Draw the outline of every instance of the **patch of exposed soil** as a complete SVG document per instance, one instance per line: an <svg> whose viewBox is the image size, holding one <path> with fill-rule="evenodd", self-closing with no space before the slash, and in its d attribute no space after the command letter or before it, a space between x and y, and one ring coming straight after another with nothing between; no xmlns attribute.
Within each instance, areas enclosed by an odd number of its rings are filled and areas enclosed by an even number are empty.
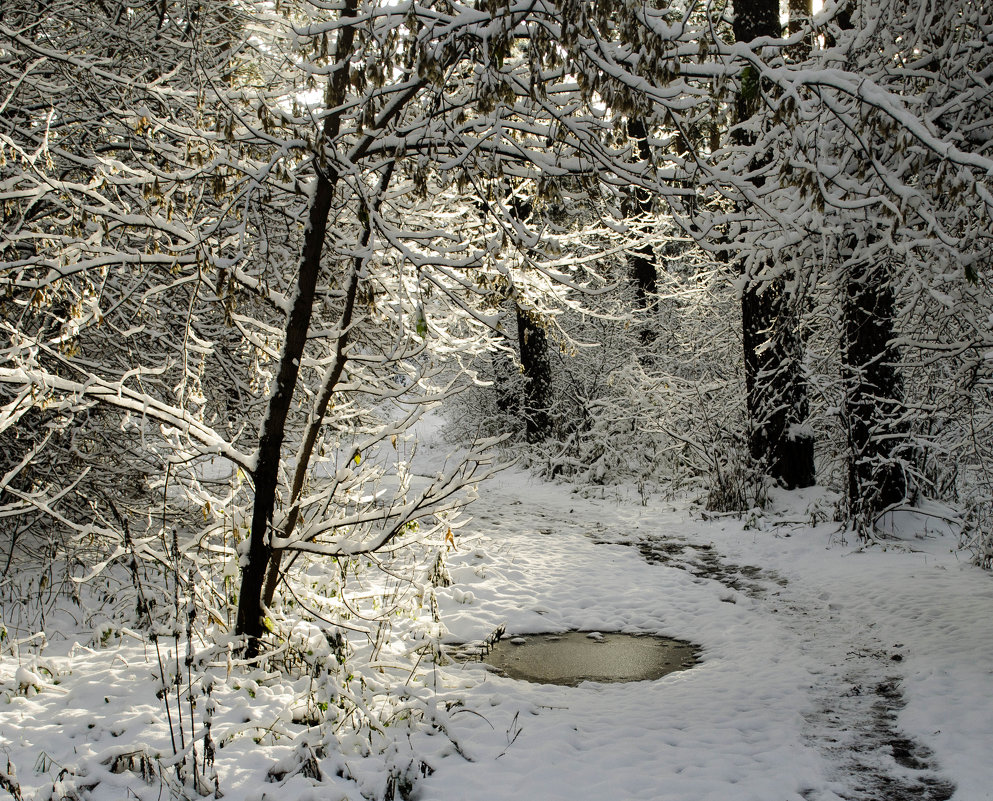
<svg viewBox="0 0 993 801"><path fill-rule="evenodd" d="M771 585L786 586L787 580L774 571L753 565L738 565L723 558L711 544L692 543L682 538L648 534L633 540L607 540L594 538L596 542L631 545L636 548L648 563L675 567L686 571L697 578L714 580L729 588L743 593L751 597L759 597L767 594Z"/></svg>
<svg viewBox="0 0 993 801"><path fill-rule="evenodd" d="M941 777L931 751L926 745L900 731L897 725L897 715L905 703L899 677L889 676L878 682L873 676L880 665L872 663L886 658L884 654L859 655L854 655L850 671L845 677L850 683L847 691L835 695L828 686L822 692L819 706L807 715L809 740L819 745L836 766L837 779L844 785L835 793L847 801L947 801L955 794L955 785ZM807 801L819 801L819 795L810 794Z"/></svg>

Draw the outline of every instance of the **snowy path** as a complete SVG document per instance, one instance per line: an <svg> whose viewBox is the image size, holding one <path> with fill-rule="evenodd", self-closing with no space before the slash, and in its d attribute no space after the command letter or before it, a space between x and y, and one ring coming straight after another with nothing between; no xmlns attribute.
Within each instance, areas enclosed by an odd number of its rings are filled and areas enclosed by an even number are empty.
<svg viewBox="0 0 993 801"><path fill-rule="evenodd" d="M820 672L812 671L814 708L805 713L805 735L829 763L828 774L836 795L852 801L943 801L952 797L956 788L950 778L942 774L929 746L899 729L898 714L906 705L900 668L904 643L887 643L872 632L873 625L836 611L838 605L827 602L828 592L799 592L793 587L776 594L775 602L787 626L796 633L802 650L823 666ZM821 793L810 793L810 801L826 797Z"/></svg>
<svg viewBox="0 0 993 801"><path fill-rule="evenodd" d="M453 643L481 639L505 622L508 634L573 630L655 633L699 644L700 664L656 681L562 687L509 680L474 664L435 667L426 662L403 678L419 684L417 698L449 708L436 719L448 734L421 724L398 730L433 773L413 786L416 801L993 801L993 575L961 562L948 536L909 537L899 547L862 553L839 541L834 523L805 524L823 496L782 495L776 513L749 526L736 518L705 520L685 503L640 505L639 498L588 500L564 485L551 485L510 470L486 484L448 562L454 585L438 589L438 602ZM25 664L43 674L25 682L19 661L0 661L0 771L16 772L25 798L164 798L165 785L145 782L131 767L144 754L167 754L170 731L159 700L156 649L136 634L103 646L74 646L68 630L43 657ZM298 754L296 714L313 688L309 677L227 675L220 665L214 694L218 773L226 799L233 801L360 801L360 785L338 776L340 752L326 755L324 783L298 773L280 784L265 781L273 765ZM363 735L349 739L349 774L371 789L383 785L383 760L377 752L368 759ZM405 746L385 755L404 768L409 757ZM400 636L387 645L402 654L411 644ZM98 789L73 796L67 782Z"/></svg>
<svg viewBox="0 0 993 801"><path fill-rule="evenodd" d="M519 799L647 799L679 801L924 801L993 799L993 706L988 692L993 676L993 582L988 574L958 563L940 538L914 541L932 553L860 552L834 542L833 525L778 527L773 531L748 531L740 520L700 521L680 507L582 499L568 490L512 473L496 480L473 509L475 541L451 561L456 585L441 593L444 618L456 639L478 639L505 621L510 633L573 629L653 632L691 640L704 647L700 666L653 682L567 688L511 681L473 666L445 671L444 680L466 698L467 711L454 735L474 762L446 757L420 786L418 798L436 801Z"/></svg>
<svg viewBox="0 0 993 801"><path fill-rule="evenodd" d="M836 795L854 801L944 801L954 795L955 785L938 772L930 748L901 732L895 723L898 713L905 705L898 666L903 661L902 642L889 647L872 632L873 625L843 612L840 604L830 602L831 594L825 587L791 583L780 575L752 565L735 565L724 561L712 546L695 547L683 540L648 535L638 543L639 550L650 562L676 566L734 587L764 602L766 612L778 615L781 623L796 635L799 649L821 668L812 668L814 708L805 713L805 739L827 759L829 779ZM824 797L824 793L813 790L803 796L813 801Z"/></svg>

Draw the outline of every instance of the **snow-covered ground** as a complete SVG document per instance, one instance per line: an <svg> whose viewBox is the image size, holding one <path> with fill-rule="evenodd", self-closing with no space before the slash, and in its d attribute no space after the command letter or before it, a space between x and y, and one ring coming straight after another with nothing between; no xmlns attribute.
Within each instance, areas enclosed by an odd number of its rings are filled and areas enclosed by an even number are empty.
<svg viewBox="0 0 993 801"><path fill-rule="evenodd" d="M836 524L823 521L824 496L815 492L778 495L772 512L756 519L705 519L682 504L587 499L563 486L550 486L519 473L506 473L493 481L474 510L476 542L450 561L457 586L448 591L444 618L456 638L477 638L504 620L509 634L570 629L651 632L693 641L704 647L699 667L652 682L582 685L576 688L526 684L467 668L466 705L482 714L467 717L461 745L475 761L446 760L422 786L422 799L545 799L800 800L993 799L993 697L993 577L962 561L950 536L930 517L900 521L905 540L863 551L842 541Z"/></svg>
<svg viewBox="0 0 993 801"><path fill-rule="evenodd" d="M955 553L956 540L930 517L901 520L902 540L862 551L825 518L823 492L781 494L765 516L706 518L697 507L608 491L599 500L510 468L484 485L448 562L454 584L436 591L448 642L481 639L505 622L508 634L568 629L657 633L694 642L703 648L698 666L651 682L564 687L509 680L476 665L420 666L410 692L445 702L447 737L414 729L411 748L428 767L412 794L423 801L497 801L501 799L704 801L877 801L993 799L993 578ZM25 798L87 797L118 801L140 784L141 754L165 754L169 735L162 702L155 697L158 657L152 645L129 635L104 644L71 647L72 631L45 652L23 647L16 658L6 649L0 665L0 773L15 778ZM281 680L259 674L217 687L214 718L219 785L228 799L360 799L345 779L334 778L335 754L319 755L325 784L301 773L284 780L269 769L303 748L298 735L310 679ZM86 773L62 771L90 759ZM115 749L128 758L107 761Z"/></svg>

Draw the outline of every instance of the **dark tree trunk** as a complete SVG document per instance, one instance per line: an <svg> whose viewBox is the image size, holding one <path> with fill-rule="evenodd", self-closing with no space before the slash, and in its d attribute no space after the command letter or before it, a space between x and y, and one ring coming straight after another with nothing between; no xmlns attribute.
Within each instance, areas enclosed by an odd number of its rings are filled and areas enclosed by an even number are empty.
<svg viewBox="0 0 993 801"><path fill-rule="evenodd" d="M522 412L524 417L527 442L539 442L551 435L551 402L552 398L551 365L549 356L547 335L539 320L513 300L517 324L520 364L524 379L523 383ZM533 213L532 201L512 195L508 200L507 207L511 215L520 222L526 222Z"/></svg>
<svg viewBox="0 0 993 801"><path fill-rule="evenodd" d="M654 305L654 298L657 288L657 271L654 252L651 245L642 245L628 256L628 262L634 282L636 302L639 309L647 313L651 311ZM644 327L642 333L643 340L648 344L655 338L654 328L649 318Z"/></svg>
<svg viewBox="0 0 993 801"><path fill-rule="evenodd" d="M789 16L788 31L791 38L803 31L806 24L810 21L812 14L812 0L789 0ZM794 61L799 62L803 61L809 56L811 48L811 37L807 34L796 45L791 48L789 55Z"/></svg>
<svg viewBox="0 0 993 801"><path fill-rule="evenodd" d="M750 42L761 37L779 37L782 31L779 16L779 0L734 0L734 19L733 28L736 42Z"/></svg>
<svg viewBox="0 0 993 801"><path fill-rule="evenodd" d="M654 247L650 244L644 244L630 252L627 258L628 266L635 291L635 306L640 318L637 323L639 338L643 347L638 358L643 365L650 366L656 361L654 345L658 337L657 320L658 301L657 296L658 272ZM636 187L627 200L626 214L630 217L638 217L644 220L650 219L653 212L652 195L644 189ZM641 119L628 120L628 133L636 143L639 159L647 164L652 159L646 126Z"/></svg>
<svg viewBox="0 0 993 801"><path fill-rule="evenodd" d="M803 430L809 411L806 383L802 363L804 344L800 326L800 314L784 279L778 278L769 281L747 283L742 296L742 310L747 409L750 421L749 448L752 459L765 468L769 475L789 489L811 486L814 482L813 438Z"/></svg>
<svg viewBox="0 0 993 801"><path fill-rule="evenodd" d="M524 376L524 401L523 408L528 442L539 442L551 434L551 368L548 350L547 336L543 328L537 324L529 313L517 305L516 310L521 365Z"/></svg>
<svg viewBox="0 0 993 801"><path fill-rule="evenodd" d="M522 413L520 398L517 389L517 371L512 356L502 352L492 353L491 360L494 373L494 387L496 394L496 405L499 412L516 417L520 417Z"/></svg>
<svg viewBox="0 0 993 801"><path fill-rule="evenodd" d="M286 539L291 535L298 521L300 512L300 496L323 420L347 361L346 352L358 288L361 259L356 259L346 290L344 311L341 318L334 362L325 376L320 396L314 406L314 413L308 426L298 455L290 495L291 506L280 535ZM270 560L263 596L264 604L271 604L281 576L280 572L283 550L273 550L270 554Z"/></svg>
<svg viewBox="0 0 993 801"><path fill-rule="evenodd" d="M781 272L777 278L763 279L756 267L753 273L745 272L741 303L747 413L749 418L749 449L752 459L787 489L810 486L815 480L813 439L804 429L809 410L806 382L803 366L802 308L797 300L791 271ZM735 4L734 32L737 42L751 42L759 37L781 37L778 0L739 0ZM757 109L758 86L754 82L754 70L749 66L743 75L743 88L737 102L738 122L748 119ZM750 135L740 132L735 137L737 144L746 145L755 141ZM768 157L757 155L751 167L757 173ZM764 179L757 175L752 181L760 189Z"/></svg>
<svg viewBox="0 0 993 801"><path fill-rule="evenodd" d="M323 378L319 394L297 456L290 496L290 508L280 535L289 539L298 521L300 512L300 496L323 421L348 359L346 352L350 341L360 277L366 262L366 257L356 256L353 260L351 273L345 285L344 304L339 324L334 359ZM281 576L280 569L283 554L283 550L272 550L263 596L265 605L271 604ZM374 210L378 212L383 195L392 177L396 162L390 161L384 169L374 201ZM367 209L363 208L360 218L364 217L365 225L360 241L360 252L365 251L372 239L373 229L371 217Z"/></svg>
<svg viewBox="0 0 993 801"><path fill-rule="evenodd" d="M870 530L881 512L905 499L908 485L902 457L905 450L908 430L902 414L902 380L897 367L898 353L894 344L894 294L887 270L883 266L860 265L849 269L845 279L844 318L843 376L845 388L845 409L849 430L849 512L864 535Z"/></svg>
<svg viewBox="0 0 993 801"><path fill-rule="evenodd" d="M269 540L278 482L278 471L286 423L308 333L319 272L328 215L333 194L333 184L321 174L318 181L309 216L309 227L297 284L297 294L286 325L286 335L275 386L262 428L256 467L253 473L255 498L247 564L243 567L236 626L236 633L248 635L248 654L255 655L264 630L261 607L263 586L271 553Z"/></svg>
<svg viewBox="0 0 993 801"><path fill-rule="evenodd" d="M496 403L498 411L520 420L523 414L521 393L520 376L518 365L512 354L514 343L511 326L516 324L518 313L516 303L508 299L503 304L503 311L501 318L502 343L507 349L493 352L491 358L494 375L494 389L496 393ZM514 322L509 322L512 315Z"/></svg>
<svg viewBox="0 0 993 801"><path fill-rule="evenodd" d="M851 260L844 274L843 298L842 371L844 390L844 412L848 427L848 511L861 535L867 536L882 512L906 499L910 487L904 466L907 455L909 426L904 416L902 377L898 368L899 353L895 345L895 296L886 264L860 263L853 257L860 240L853 234L842 257ZM851 30L855 3L850 1L837 12L836 23L841 30Z"/></svg>
<svg viewBox="0 0 993 801"><path fill-rule="evenodd" d="M235 633L248 636L247 655L256 656L264 629L262 610L262 593L271 554L270 531L278 486L279 465L286 424L308 335L321 264L328 219L337 180L334 169L317 170L316 184L308 216L308 223L297 281L297 292L286 323L285 338L276 380L261 431L257 460L253 473L255 496L247 562L242 571ZM344 99L348 86L349 58L354 38L354 25L347 25L342 28L337 48L339 66L331 77L330 106L336 105ZM325 120L322 133L326 142L333 142L340 129L340 115L331 115ZM342 17L356 17L357 0L346 0Z"/></svg>
<svg viewBox="0 0 993 801"><path fill-rule="evenodd" d="M645 244L634 250L628 257L628 264L634 281L636 302L640 310L648 312L651 308L657 288L657 267L652 246ZM651 158L647 129L642 119L633 119L628 121L628 134L636 142L639 160L648 163ZM635 188L628 200L627 216L649 217L653 210L651 194L642 188ZM643 329L643 339L650 341L654 338L655 332L650 322Z"/></svg>

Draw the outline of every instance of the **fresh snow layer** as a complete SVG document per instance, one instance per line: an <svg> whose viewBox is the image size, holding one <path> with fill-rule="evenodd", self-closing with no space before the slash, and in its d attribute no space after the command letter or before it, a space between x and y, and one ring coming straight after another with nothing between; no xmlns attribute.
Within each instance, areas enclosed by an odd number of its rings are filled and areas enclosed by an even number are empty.
<svg viewBox="0 0 993 801"><path fill-rule="evenodd" d="M563 687L509 680L476 664L422 665L413 682L451 708L447 736L414 730L410 746L433 772L414 786L414 798L424 801L497 801L501 799L701 801L895 801L905 799L993 800L993 578L957 555L955 538L930 518L909 515L894 524L901 538L863 550L823 518L828 502L822 490L779 494L767 514L709 518L690 502L641 501L637 493L608 492L598 500L511 468L484 485L447 561L455 583L436 591L448 643L482 640L504 623L507 635L567 630L645 632L691 641L702 647L699 666L655 681ZM72 796L68 778L60 785L61 765L88 764L89 798L118 801L140 786L134 771L116 775L100 763L111 752L171 753L162 704L155 696L159 667L154 646L127 635L106 645L74 646L70 620L62 619L64 637L47 649L3 650L0 675L0 778L13 772L27 799ZM303 775L265 784L267 770L281 759L293 763L293 710L306 704L308 680L258 675L218 686L214 730L226 738L215 765L226 799L359 799L383 784L374 777L337 778L326 770L323 787ZM294 637L314 634L304 625Z"/></svg>
<svg viewBox="0 0 993 801"><path fill-rule="evenodd" d="M422 799L549 799L796 800L947 798L975 801L993 798L993 703L989 691L993 670L993 580L956 554L955 539L925 518L903 520L904 540L863 550L844 542L836 524L823 521L824 492L781 493L769 515L705 520L682 504L586 499L571 490L509 471L491 482L475 507L462 552L449 560L457 585L444 592L443 617L455 640L481 639L498 624L507 623L507 635L568 629L654 633L694 641L704 648L700 666L659 680L625 685L588 683L576 688L526 684L466 666L466 705L481 716L467 715L461 745L475 761L446 760L421 786Z"/></svg>

